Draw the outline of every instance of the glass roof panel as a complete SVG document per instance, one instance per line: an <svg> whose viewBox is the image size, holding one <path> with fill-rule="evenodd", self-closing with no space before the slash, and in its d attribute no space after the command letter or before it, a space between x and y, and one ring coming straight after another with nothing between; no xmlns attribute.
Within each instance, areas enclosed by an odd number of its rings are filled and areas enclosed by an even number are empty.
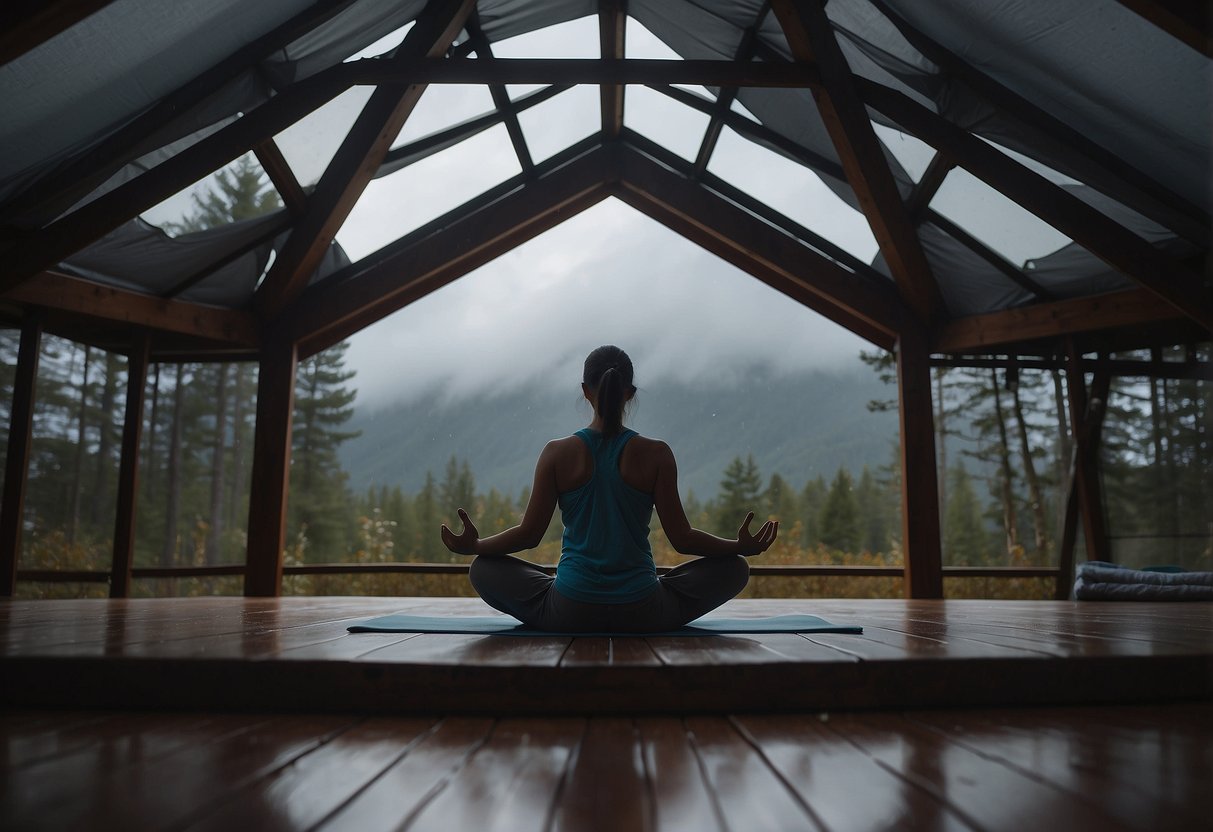
<svg viewBox="0 0 1213 832"><path fill-rule="evenodd" d="M538 163L601 129L601 116L599 87L590 85L578 85L520 113L518 117L533 161Z"/></svg>
<svg viewBox="0 0 1213 832"><path fill-rule="evenodd" d="M542 28L492 43L491 48L494 57L503 58L597 58L601 56L599 42L598 19L595 14Z"/></svg>
<svg viewBox="0 0 1213 832"><path fill-rule="evenodd" d="M879 138L915 182L919 181L935 155L935 149L913 136L872 121L873 128Z"/></svg>
<svg viewBox="0 0 1213 832"><path fill-rule="evenodd" d="M724 127L708 166L708 170L866 263L870 263L877 252L878 247L865 216L839 198L809 169L747 140L729 128Z"/></svg>
<svg viewBox="0 0 1213 832"><path fill-rule="evenodd" d="M696 158L705 132L710 120L707 115L683 105L647 87L632 86L628 88L624 113L624 122L626 126L644 135L684 158L692 161Z"/></svg>
<svg viewBox="0 0 1213 832"><path fill-rule="evenodd" d="M370 86L357 86L349 89L274 137L280 149L301 185L307 187L316 183L342 143L373 91Z"/></svg>
<svg viewBox="0 0 1213 832"><path fill-rule="evenodd" d="M495 109L489 87L478 84L434 84L427 87L393 144L393 148L397 147Z"/></svg>
<svg viewBox="0 0 1213 832"><path fill-rule="evenodd" d="M281 198L254 154L250 152L175 194L139 215L145 221L162 229L171 237L256 216L281 207Z"/></svg>
<svg viewBox="0 0 1213 832"><path fill-rule="evenodd" d="M961 168L953 168L930 203L931 208L959 226L1016 266L1021 268L1027 260L1042 257L1070 243L1070 238Z"/></svg>
<svg viewBox="0 0 1213 832"><path fill-rule="evenodd" d="M625 57L629 59L674 60L683 60L680 56L662 40L653 34L640 22L629 16L626 20L625 45ZM681 88L699 94L713 100L717 97L713 92L700 85L675 84Z"/></svg>
<svg viewBox="0 0 1213 832"><path fill-rule="evenodd" d="M520 167L504 125L497 125L437 154L428 157L387 176L372 181L335 237L351 259L356 261L520 172Z"/></svg>

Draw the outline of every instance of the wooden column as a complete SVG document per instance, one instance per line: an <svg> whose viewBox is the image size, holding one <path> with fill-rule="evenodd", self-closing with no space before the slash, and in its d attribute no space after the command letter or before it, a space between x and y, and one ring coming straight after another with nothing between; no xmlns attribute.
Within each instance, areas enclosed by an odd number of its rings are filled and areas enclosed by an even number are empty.
<svg viewBox="0 0 1213 832"><path fill-rule="evenodd" d="M271 332L265 337L259 367L256 418L248 527L248 544L245 583L245 596L278 596L281 590L291 449L295 378L298 358L297 345L281 332Z"/></svg>
<svg viewBox="0 0 1213 832"><path fill-rule="evenodd" d="M908 321L898 339L896 349L900 423L902 490L902 521L906 595L910 598L943 598L940 521L929 353L925 333Z"/></svg>
<svg viewBox="0 0 1213 832"><path fill-rule="evenodd" d="M1090 402L1088 399L1082 366L1081 355L1071 339L1067 338L1066 348L1067 358L1066 382L1075 452L1074 476L1088 560L1111 560L1107 535L1102 488L1099 476L1098 446L1102 416L1108 393L1108 374L1097 371Z"/></svg>
<svg viewBox="0 0 1213 832"><path fill-rule="evenodd" d="M15 588L17 568L21 550L24 502L32 437L32 429L36 382L42 330L42 312L28 312L22 328L17 369L13 390L2 502L0 502L0 597L12 597Z"/></svg>
<svg viewBox="0 0 1213 832"><path fill-rule="evenodd" d="M142 434L144 404L151 338L145 332L130 353L128 363L128 377L117 498L111 572L110 598L123 598L130 594L134 550L139 454Z"/></svg>

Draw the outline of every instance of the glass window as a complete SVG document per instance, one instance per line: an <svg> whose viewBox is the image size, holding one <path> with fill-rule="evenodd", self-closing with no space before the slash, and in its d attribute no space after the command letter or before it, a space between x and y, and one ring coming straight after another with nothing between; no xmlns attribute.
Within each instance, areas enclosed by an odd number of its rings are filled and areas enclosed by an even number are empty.
<svg viewBox="0 0 1213 832"><path fill-rule="evenodd" d="M275 136L275 141L302 186L308 187L318 182L375 88L368 86L357 86L349 89Z"/></svg>
<svg viewBox="0 0 1213 832"><path fill-rule="evenodd" d="M162 229L171 237L225 224L274 210L282 206L281 198L253 153L248 153L144 212L141 216L144 220Z"/></svg>
<svg viewBox="0 0 1213 832"><path fill-rule="evenodd" d="M683 105L647 87L633 86L628 88L624 117L624 125L651 139L684 158L693 161L696 157L709 121L708 115Z"/></svg>
<svg viewBox="0 0 1213 832"><path fill-rule="evenodd" d="M533 161L538 163L582 139L601 130L601 111L599 90L598 86L578 85L520 113L518 117Z"/></svg>

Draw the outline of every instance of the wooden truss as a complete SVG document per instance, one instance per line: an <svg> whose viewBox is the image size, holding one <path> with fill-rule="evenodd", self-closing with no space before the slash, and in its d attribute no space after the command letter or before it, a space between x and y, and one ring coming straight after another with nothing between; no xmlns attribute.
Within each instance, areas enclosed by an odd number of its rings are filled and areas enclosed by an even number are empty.
<svg viewBox="0 0 1213 832"><path fill-rule="evenodd" d="M0 277L0 317L23 321L22 348L9 442L0 543L0 594L11 594L17 555L38 340L43 331L87 338L132 356L112 579L119 596L128 589L143 375L149 361L254 358L261 362L246 589L252 595L280 592L295 363L441 287L611 195L897 357L902 434L907 594L917 598L943 595L929 371L932 353L959 356L1067 343L1071 371L1081 381L1083 337L1206 337L1213 322L1213 302L1202 271L1209 244L1209 217L938 46L874 0L910 42L997 107L1029 126L1148 216L1197 246L1203 255L1180 262L958 126L902 95L851 74L820 3L782 0L762 4L732 61L653 61L624 59L626 0L600 0L599 60L494 59L471 0L431 0L392 59L343 63L300 82L143 175L68 213L61 211L140 152L140 142L259 60L341 11L351 0L318 0L296 17L232 55L10 202L0 213L0 223L38 212L57 219L11 238ZM57 264L159 202L249 151L256 153L287 207L264 238L189 277L159 298L62 274ZM380 165L413 162L494 124L505 124L523 173L322 281L309 282L334 236ZM958 165L1065 233L1139 288L1096 297L1058 298L928 206L949 170ZM706 163L725 125L802 162L847 180L871 227L892 279L710 174ZM949 316L916 230L931 223L1031 294L1034 302L1016 309L964 317ZM314 190L304 191L272 136L359 83L376 88ZM537 165L531 158L516 115L575 83L600 87L601 129L597 134ZM739 88L765 86L810 88L841 164L820 158L729 108ZM710 123L696 161L684 161L624 127L625 88L642 83L708 114ZM446 83L488 84L497 111L400 148L388 151L426 85ZM289 229L287 241L247 308L218 308L175 298L236 257ZM45 4L19 3L5 13L0 63L14 59L106 3L64 0ZM938 154L908 198L899 193L868 113L873 111L935 148ZM1186 13L1183 4L1121 0L1133 10L1208 53L1208 22ZM1080 447L1075 467L1076 495L1092 546L1101 540L1094 516L1100 509L1094 455ZM793 57L790 61L761 46L756 34L771 13L780 22ZM512 102L503 90L506 83L542 83L551 87ZM717 101L706 100L674 85L700 84L720 89ZM1087 415L1074 433L1097 442L1097 416ZM1084 384L1073 386L1071 412L1088 413Z"/></svg>

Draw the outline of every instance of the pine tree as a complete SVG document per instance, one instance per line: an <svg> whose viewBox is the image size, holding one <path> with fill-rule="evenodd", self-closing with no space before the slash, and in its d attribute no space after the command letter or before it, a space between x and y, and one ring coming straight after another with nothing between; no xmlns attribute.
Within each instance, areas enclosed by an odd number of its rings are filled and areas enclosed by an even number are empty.
<svg viewBox="0 0 1213 832"><path fill-rule="evenodd" d="M476 513L476 502L474 477L467 460L463 460L461 465L453 454L449 459L445 472L444 479L439 491L441 504L445 510L452 512L458 508L463 508L472 514Z"/></svg>
<svg viewBox="0 0 1213 832"><path fill-rule="evenodd" d="M831 485L822 510L820 523L822 543L829 548L853 554L859 550L861 538L857 505L851 475L844 469L840 467Z"/></svg>
<svg viewBox="0 0 1213 832"><path fill-rule="evenodd" d="M943 532L944 562L948 565L981 565L989 560L989 536L984 528L981 509L969 475L963 463L959 463L948 475L951 497L945 517Z"/></svg>
<svg viewBox="0 0 1213 832"><path fill-rule="evenodd" d="M178 235L226 225L259 216L282 207L280 196L271 186L252 155L246 154L231 167L219 171L204 194L193 193L194 211L179 223L165 224L169 231Z"/></svg>
<svg viewBox="0 0 1213 832"><path fill-rule="evenodd" d="M860 480L855 492L860 528L860 550L871 553L886 552L889 547L890 537L888 516L884 491L866 464L862 470Z"/></svg>
<svg viewBox="0 0 1213 832"><path fill-rule="evenodd" d="M800 514L803 530L802 545L808 548L816 547L821 541L821 516L828 489L823 477L819 475L815 478L807 481L801 493L801 502Z"/></svg>
<svg viewBox="0 0 1213 832"><path fill-rule="evenodd" d="M731 535L736 533L738 527L749 511L759 512L762 508L762 478L751 453L744 462L738 456L726 467L720 486L720 494L715 513L715 527L721 535Z"/></svg>

